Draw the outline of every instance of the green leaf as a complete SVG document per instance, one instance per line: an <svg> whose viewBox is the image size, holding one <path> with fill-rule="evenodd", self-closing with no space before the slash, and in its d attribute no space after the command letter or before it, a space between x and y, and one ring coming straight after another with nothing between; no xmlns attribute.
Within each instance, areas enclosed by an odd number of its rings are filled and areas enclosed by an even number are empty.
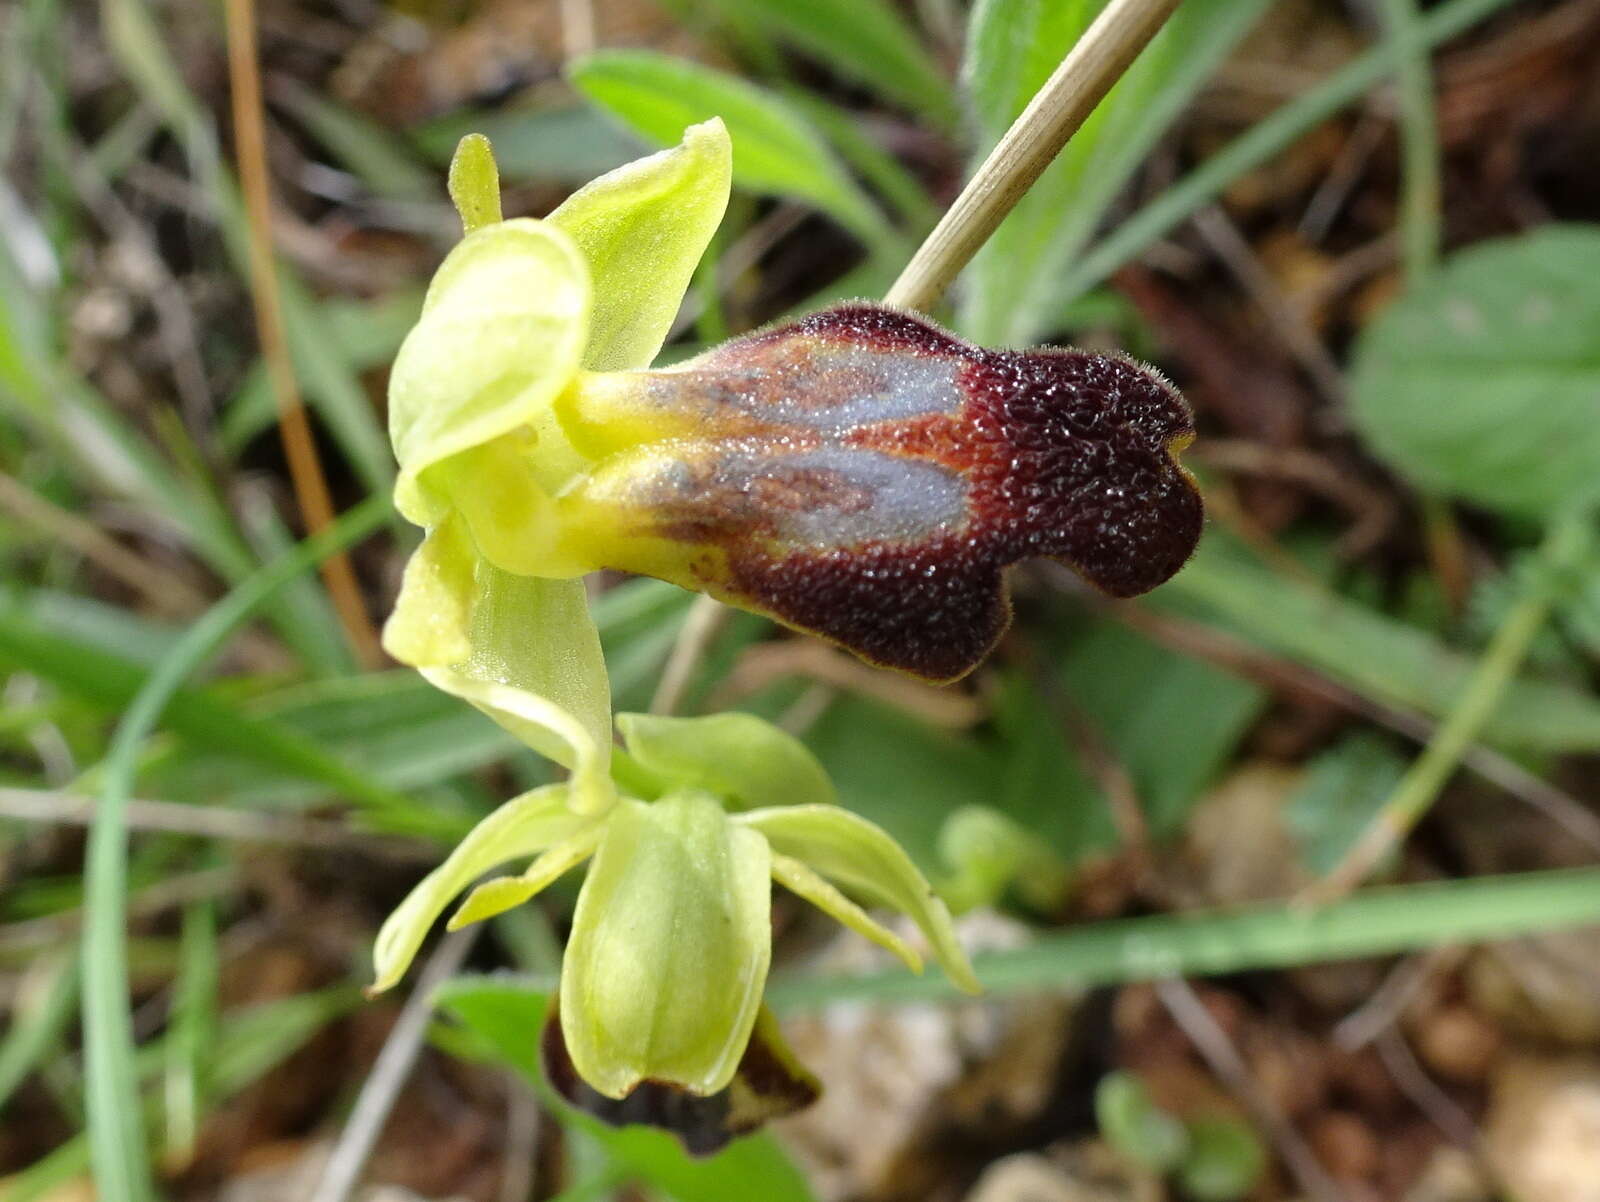
<svg viewBox="0 0 1600 1202"><path fill-rule="evenodd" d="M958 324L963 333L981 344L1028 345L1059 327L1067 296L1059 284L1094 234L1108 209L1159 138L1185 110L1195 93L1266 9L1268 0L1186 0L996 231L970 267ZM1105 0L982 0L973 8L964 76L980 134L979 157L990 149L1101 10Z"/></svg>
<svg viewBox="0 0 1600 1202"><path fill-rule="evenodd" d="M704 717L683 718L641 714L618 714L616 722L627 749L638 764L661 777L667 788L694 788L704 790L735 809L801 804L834 804L837 799L832 783L816 758L800 741L768 722L751 714L731 712Z"/></svg>
<svg viewBox="0 0 1600 1202"><path fill-rule="evenodd" d="M575 61L568 69L575 86L648 140L665 146L676 142L688 126L721 116L732 140L732 177L735 184L754 192L793 198L827 213L864 240L875 243L884 239L885 221L813 129L780 98L734 76L647 50L603 51Z"/></svg>
<svg viewBox="0 0 1600 1202"><path fill-rule="evenodd" d="M1477 245L1452 257L1438 274L1391 306L1365 329L1357 345L1351 381L1351 415L1372 447L1420 488L1521 517L1544 519L1600 494L1600 428L1595 401L1600 386L1600 227L1570 225L1545 227L1517 237Z"/></svg>
<svg viewBox="0 0 1600 1202"><path fill-rule="evenodd" d="M608 172L572 195L547 219L570 236L588 263L593 296L589 336L582 363L590 371L612 371L648 367L664 343L694 272L725 212L730 186L731 145L722 121L714 119L685 128L681 145Z"/></svg>
<svg viewBox="0 0 1600 1202"><path fill-rule="evenodd" d="M1096 1086L1094 1101L1096 1118L1101 1134L1114 1149L1135 1163L1161 1174L1168 1173L1181 1162L1189 1149L1189 1134L1180 1121L1155 1105L1142 1081L1131 1072L1117 1071L1105 1075Z"/></svg>
<svg viewBox="0 0 1600 1202"><path fill-rule="evenodd" d="M703 793L681 792L651 804L622 799L607 818L605 833L579 897L561 976L561 1023L569 1053L580 1076L605 1096L621 1099L644 1079L676 1084L695 1094L708 1095L727 1086L746 1047L760 1004L770 959L770 855L760 834L731 822L716 801Z"/></svg>
<svg viewBox="0 0 1600 1202"><path fill-rule="evenodd" d="M168 702L162 716L163 725L199 747L240 757L303 781L312 781L363 806L373 815L396 820L409 830L450 831L452 823L441 823L402 794L398 794L304 735L270 720L248 715L212 689L179 689ZM0 663L21 666L112 712L125 709L137 695L146 677L142 667L79 640L60 638L38 628L21 613L0 604Z"/></svg>
<svg viewBox="0 0 1600 1202"><path fill-rule="evenodd" d="M1177 1181L1186 1196L1197 1202L1231 1202L1249 1195L1267 1167L1265 1149L1253 1130L1238 1118L1200 1118L1190 1125L1190 1149L1177 1174Z"/></svg>
<svg viewBox="0 0 1600 1202"><path fill-rule="evenodd" d="M360 179L378 196L401 201L432 202L438 198L437 182L433 173L415 160L408 146L386 127L363 114L330 99L285 71L274 74L270 89L273 101L286 107L332 155L335 161Z"/></svg>
<svg viewBox="0 0 1600 1202"><path fill-rule="evenodd" d="M181 685L274 591L330 554L371 531L387 517L388 509L374 497L239 585L198 620L139 689L119 723L106 753L101 797L87 845L84 870L86 926L82 946L86 1102L91 1150L99 1182L116 1184L103 1192L109 1202L138 1202L154 1194L134 1064L134 1040L129 1002L126 938L127 832L125 812L132 790L138 750Z"/></svg>
<svg viewBox="0 0 1600 1202"><path fill-rule="evenodd" d="M930 116L945 125L953 124L958 113L951 84L896 6L883 0L808 0L805 4L786 0L722 0L729 7L748 14L783 39L808 52L845 77L863 83L921 116Z"/></svg>
<svg viewBox="0 0 1600 1202"><path fill-rule="evenodd" d="M568 785L560 784L536 789L508 801L477 825L439 866L419 883L385 921L374 944L374 993L388 989L401 979L429 930L448 904L482 874L507 862L539 853L582 829L591 821L574 813L568 804Z"/></svg>
<svg viewBox="0 0 1600 1202"><path fill-rule="evenodd" d="M1337 866L1373 821L1404 775L1407 763L1387 741L1369 732L1350 736L1311 762L1305 780L1288 801L1284 815L1299 844L1303 863L1316 877L1327 875Z"/></svg>
<svg viewBox="0 0 1600 1202"><path fill-rule="evenodd" d="M1298 94L1215 153L1091 247L1072 266L1059 285L1062 295L1072 299L1098 284L1224 192L1235 181L1282 152L1344 108L1362 100L1392 76L1401 65L1398 43L1388 38ZM1422 13L1414 32L1416 50L1430 50L1467 31L1510 4L1512 0L1445 0Z"/></svg>
<svg viewBox="0 0 1600 1202"><path fill-rule="evenodd" d="M832 102L798 88L785 91L786 98L834 147L848 165L900 213L906 224L919 234L932 229L942 214L942 210L916 175L880 144L859 113L838 106ZM842 296L878 295L887 289L873 291L842 292Z"/></svg>
<svg viewBox="0 0 1600 1202"><path fill-rule="evenodd" d="M1431 635L1318 587L1292 580L1246 562L1215 535L1205 539L1184 570L1152 597L1152 604L1200 610L1201 614L1250 642L1314 667L1325 675L1383 703L1437 717L1448 713L1474 668L1473 661L1447 648ZM1497 709L1484 725L1482 736L1489 743L1545 751L1582 751L1600 748L1600 702L1577 689L1525 676L1509 684Z"/></svg>
<svg viewBox="0 0 1600 1202"><path fill-rule="evenodd" d="M187 1163L195 1151L209 1066L217 1032L218 983L220 959L215 903L209 899L192 903L184 911L178 972L174 984L166 1038L163 1042L165 1066L163 1088L164 1150L177 1163Z"/></svg>
<svg viewBox="0 0 1600 1202"><path fill-rule="evenodd" d="M16 992L8 1025L0 1040L0 1109L4 1107L17 1088L52 1051L66 1032L78 999L79 965L76 957L68 953L38 955L22 978Z"/></svg>
<svg viewBox="0 0 1600 1202"><path fill-rule="evenodd" d="M759 831L771 845L773 852L796 859L863 899L893 908L911 918L923 933L945 973L963 991L978 992L978 985L953 930L948 910L902 848L881 829L850 811L835 806L808 805L757 810L734 816L733 821Z"/></svg>
<svg viewBox="0 0 1600 1202"><path fill-rule="evenodd" d="M1174 653L1118 625L1100 622L1070 638L1059 626L1055 630L1053 659L1070 698L1103 733L1117 759L1130 771L1152 832L1163 837L1176 834L1198 798L1225 765L1267 702L1265 690L1197 660Z"/></svg>
<svg viewBox="0 0 1600 1202"><path fill-rule="evenodd" d="M493 109L468 109L443 115L409 132L427 156L441 165L449 162L461 136L478 131L491 141L502 175L507 179L544 181L580 185L643 155L648 147L589 104L569 102L566 107L513 106Z"/></svg>

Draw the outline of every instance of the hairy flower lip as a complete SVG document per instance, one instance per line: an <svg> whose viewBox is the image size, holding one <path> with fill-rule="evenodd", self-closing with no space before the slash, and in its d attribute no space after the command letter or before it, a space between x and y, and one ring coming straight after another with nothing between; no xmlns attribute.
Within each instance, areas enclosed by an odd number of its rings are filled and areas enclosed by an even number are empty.
<svg viewBox="0 0 1600 1202"><path fill-rule="evenodd" d="M590 533L594 564L659 576L828 639L875 664L944 682L965 675L992 649L1010 619L1003 570L1024 558L1056 557L1111 596L1132 596L1156 586L1182 567L1198 540L1203 518L1198 489L1175 457L1195 435L1189 407L1159 373L1126 357L1068 349L990 350L968 344L923 319L865 302L853 302L731 341L673 369L581 378L561 402L567 428L597 465L561 503Z"/></svg>

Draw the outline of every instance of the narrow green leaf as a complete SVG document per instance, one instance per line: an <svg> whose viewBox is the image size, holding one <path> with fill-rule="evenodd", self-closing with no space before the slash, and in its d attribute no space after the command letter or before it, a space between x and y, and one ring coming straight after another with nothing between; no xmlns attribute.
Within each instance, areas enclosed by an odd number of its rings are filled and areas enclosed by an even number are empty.
<svg viewBox="0 0 1600 1202"><path fill-rule="evenodd" d="M946 126L953 125L957 116L954 88L898 8L887 0L807 0L806 4L783 0L719 0L728 7L747 14L780 38L811 54L844 77L861 82L923 117L930 117Z"/></svg>
<svg viewBox="0 0 1600 1202"><path fill-rule="evenodd" d="M785 91L786 98L838 151L843 160L899 212L906 225L919 234L932 229L942 212L922 182L890 152L879 145L865 125L862 114L844 109L827 100L798 88Z"/></svg>
<svg viewBox="0 0 1600 1202"><path fill-rule="evenodd" d="M1268 0L1186 0L1003 223L972 263L958 321L964 333L982 344L1027 345L1059 326L1067 297L1058 286L1061 278L1095 233L1107 210L1162 134L1182 113L1195 93L1266 9ZM982 0L973 10L964 75L981 136L978 154L986 154L1101 10L1105 0L1053 3L1048 0Z"/></svg>
<svg viewBox="0 0 1600 1202"><path fill-rule="evenodd" d="M987 995L999 997L1181 976L1221 975L1400 953L1443 944L1494 940L1592 925L1600 911L1600 869L1566 869L1369 889L1321 908L1295 908L1280 900L1246 907L1149 916L1095 923L1039 937L1023 948L977 955L974 967ZM892 970L850 977L773 976L767 999L778 1010L799 1010L851 999L896 1002L957 997L954 987L939 977Z"/></svg>
<svg viewBox="0 0 1600 1202"><path fill-rule="evenodd" d="M824 211L870 245L881 245L888 236L886 222L812 127L781 98L734 76L647 50L603 51L575 61L568 69L575 87L647 139L659 145L674 145L688 126L721 116L733 143L732 173L735 184L755 192L792 198Z"/></svg>
<svg viewBox="0 0 1600 1202"><path fill-rule="evenodd" d="M278 588L332 552L372 531L387 517L387 506L376 498L340 518L334 525L251 577L202 617L139 690L118 728L106 757L103 798L90 834L85 861L85 906L88 918L82 950L83 962L86 1096L91 1154L105 1202L142 1202L153 1197L153 1184L134 1067L134 1044L129 1002L125 939L127 830L124 813L132 788L138 748L180 685L240 623Z"/></svg>
<svg viewBox="0 0 1600 1202"><path fill-rule="evenodd" d="M163 724L200 746L228 752L329 788L399 827L433 831L438 834L459 833L455 824L429 815L406 796L391 791L310 740L271 721L250 717L212 690L177 690L165 705ZM47 634L14 610L0 604L0 660L23 667L108 710L123 710L133 702L147 678L141 666L74 640Z"/></svg>
<svg viewBox="0 0 1600 1202"><path fill-rule="evenodd" d="M376 196L398 201L431 202L438 199L437 177L415 159L407 145L385 126L303 84L296 77L286 72L273 75L270 99L288 109L343 168L361 180Z"/></svg>
<svg viewBox="0 0 1600 1202"><path fill-rule="evenodd" d="M209 1065L216 1038L217 998L220 961L215 903L209 900L192 903L185 911L180 942L180 960L163 1049L165 1053L163 1100L164 1149L177 1163L186 1163L195 1149L203 1109Z"/></svg>
<svg viewBox="0 0 1600 1202"><path fill-rule="evenodd" d="M76 956L64 954L38 956L23 978L12 1001L10 1021L0 1040L0 1111L15 1091L64 1034L78 998L79 966Z"/></svg>
<svg viewBox="0 0 1600 1202"><path fill-rule="evenodd" d="M1290 579L1244 561L1214 536L1204 540L1190 563L1152 598L1151 604L1193 608L1250 642L1306 664L1362 694L1393 706L1439 718L1449 712L1473 670L1473 660L1445 647L1429 633L1390 618L1330 592ZM1506 688L1498 708L1483 728L1483 738L1490 743L1531 750L1576 752L1600 749L1600 700L1567 686L1523 675Z"/></svg>
<svg viewBox="0 0 1600 1202"><path fill-rule="evenodd" d="M1059 286L1062 296L1072 299L1096 285L1223 192L1234 181L1294 143L1300 137L1343 108L1364 97L1398 65L1397 48L1391 40L1357 57L1247 130L1099 241L1071 266ZM1509 4L1512 0L1448 0L1429 9L1417 24L1417 47L1432 48L1468 30Z"/></svg>

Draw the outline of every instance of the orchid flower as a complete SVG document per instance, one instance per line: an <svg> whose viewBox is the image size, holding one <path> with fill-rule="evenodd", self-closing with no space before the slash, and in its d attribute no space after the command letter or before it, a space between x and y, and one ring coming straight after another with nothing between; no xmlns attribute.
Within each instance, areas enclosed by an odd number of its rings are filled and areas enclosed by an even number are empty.
<svg viewBox="0 0 1600 1202"><path fill-rule="evenodd" d="M1022 558L1053 555L1114 596L1146 591L1178 570L1198 539L1202 508L1193 482L1174 457L1194 434L1187 405L1157 373L1127 359L1072 350L1010 351L976 348L913 316L858 302L729 341L673 368L650 370L728 198L731 147L719 120L686 129L682 144L597 178L544 220L500 220L498 181L486 141L465 138L451 169L451 190L467 233L438 270L390 377L390 431L399 465L396 507L425 530L383 636L388 651L570 771L570 779L516 797L481 822L385 922L375 946L376 990L397 983L443 909L489 870L526 860L525 870L471 887L449 925L479 921L527 901L562 874L589 860L562 966L557 1026L545 1038L551 1077L615 1120L666 1115L697 1130L701 1148L810 1096L809 1079L785 1058L762 1014L774 880L920 970L920 953L862 908L879 904L909 916L955 984L977 990L944 904L890 836L839 805L825 772L798 741L749 714L686 719L619 714L629 791L614 780L609 685L581 577L598 568L625 569L673 581L830 639L874 663L942 681L962 676L992 648L1010 618L1003 569Z"/></svg>
<svg viewBox="0 0 1600 1202"><path fill-rule="evenodd" d="M400 466L395 502L404 515L426 528L383 636L390 652L571 771L570 779L517 796L483 820L387 919L375 943L375 991L393 987L450 901L470 889L449 925L480 921L527 901L562 874L591 859L563 960L551 1074L617 1120L671 1093L676 1121L694 1123L702 1150L814 1094L814 1084L786 1058L760 1008L771 955L771 893L774 880L921 970L921 954L862 907L880 904L911 917L948 975L965 990L978 988L942 903L902 849L879 828L839 806L827 774L798 740L747 714L681 719L623 714L615 719L629 756L626 794L612 778L612 717L604 663L580 576L636 541L664 540L671 506L659 498L617 499L628 457L652 480L672 471L667 451L643 468L639 456L683 426L642 370L657 353L728 198L730 147L720 121L688 129L681 145L598 178L545 220L499 220L498 187L486 142L466 139L451 170L451 190L468 232L440 268L391 374L390 430ZM651 563L669 578L686 579L660 547ZM474 885L486 872L521 860L524 870ZM620 410L628 380L639 380L639 406Z"/></svg>

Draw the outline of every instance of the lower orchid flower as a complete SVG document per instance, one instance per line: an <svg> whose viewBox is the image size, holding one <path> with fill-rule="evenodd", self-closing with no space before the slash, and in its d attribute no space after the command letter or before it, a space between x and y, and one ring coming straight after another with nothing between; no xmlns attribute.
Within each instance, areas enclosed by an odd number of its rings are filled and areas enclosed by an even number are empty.
<svg viewBox="0 0 1600 1202"><path fill-rule="evenodd" d="M851 898L899 911L917 924L943 968L961 988L975 992L978 986L953 934L948 911L902 849L881 829L838 805L825 772L801 743L764 721L743 713L684 720L626 713L618 718L633 776L662 790L650 800L619 796L602 814L575 811L567 784L545 786L512 800L479 824L388 918L376 942L376 991L397 983L435 919L482 875L513 860L532 859L526 870L472 887L448 923L451 930L495 915L531 899L562 874L590 859L563 959L559 999L559 1042L578 1077L605 1099L626 1099L644 1084L709 1099L730 1088L756 1026L770 960L772 884L778 883L921 971L921 954ZM804 1077L791 1070L774 1083L770 1070L754 1093L807 1096Z"/></svg>

